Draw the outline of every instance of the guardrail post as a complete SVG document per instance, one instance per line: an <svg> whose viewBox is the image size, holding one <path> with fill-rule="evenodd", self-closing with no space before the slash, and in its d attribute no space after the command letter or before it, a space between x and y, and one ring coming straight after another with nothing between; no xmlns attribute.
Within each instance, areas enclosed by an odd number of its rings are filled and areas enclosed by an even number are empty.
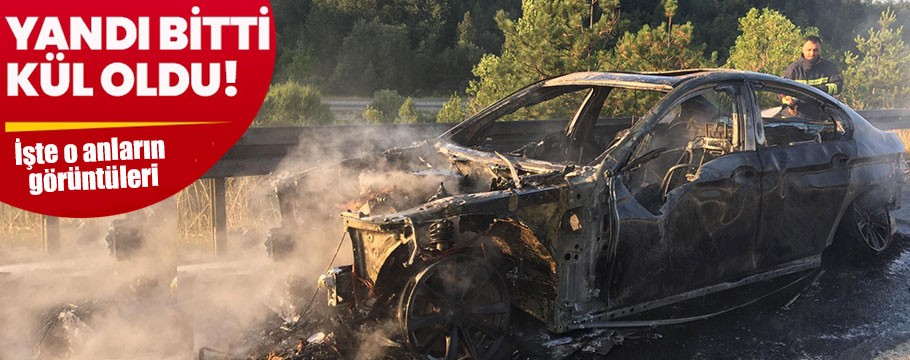
<svg viewBox="0 0 910 360"><path fill-rule="evenodd" d="M43 227L42 236L44 251L47 254L52 254L57 252L60 247L60 233L59 218L52 216L43 216Z"/></svg>
<svg viewBox="0 0 910 360"><path fill-rule="evenodd" d="M213 185L211 194L212 204L213 234L214 236L213 243L213 249L215 254L220 256L226 254L227 246L227 225L226 202L226 182L224 177L212 178Z"/></svg>

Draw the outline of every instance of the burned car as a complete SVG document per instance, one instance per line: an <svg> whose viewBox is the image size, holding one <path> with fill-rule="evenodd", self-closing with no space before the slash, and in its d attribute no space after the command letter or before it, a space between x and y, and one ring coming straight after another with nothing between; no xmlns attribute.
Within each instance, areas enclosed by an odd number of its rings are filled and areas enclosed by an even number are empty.
<svg viewBox="0 0 910 360"><path fill-rule="evenodd" d="M817 89L771 75L727 70L691 70L659 73L576 73L544 80L524 88L482 110L434 140L342 162L332 167L338 181L360 178L341 220L353 247L353 265L333 269L321 280L334 306L396 318L404 341L422 358L496 358L508 330L513 305L543 322L551 332L654 324L627 320L630 316L705 295L819 268L823 255L833 251L852 257L875 256L890 244L895 228L888 212L899 206L904 147L896 135L878 130L850 108ZM308 215L294 199L313 188L307 186L309 172L287 178L278 186L284 225L272 232L271 245L278 248L305 227ZM538 118L549 121L515 123L507 121Z"/></svg>

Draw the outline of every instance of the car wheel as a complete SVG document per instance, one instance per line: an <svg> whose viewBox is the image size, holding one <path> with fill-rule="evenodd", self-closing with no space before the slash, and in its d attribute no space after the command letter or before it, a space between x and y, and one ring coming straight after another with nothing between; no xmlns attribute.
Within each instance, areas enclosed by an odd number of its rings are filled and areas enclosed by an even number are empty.
<svg viewBox="0 0 910 360"><path fill-rule="evenodd" d="M497 270L483 258L467 255L454 255L436 261L423 270L407 284L401 297L398 316L403 333L412 350L423 359L496 359L509 331L511 310L510 299L505 282Z"/></svg>
<svg viewBox="0 0 910 360"><path fill-rule="evenodd" d="M889 211L882 206L872 206L853 203L845 212L839 228L836 241L845 254L854 260L867 260L884 252L890 244L893 238L892 223Z"/></svg>

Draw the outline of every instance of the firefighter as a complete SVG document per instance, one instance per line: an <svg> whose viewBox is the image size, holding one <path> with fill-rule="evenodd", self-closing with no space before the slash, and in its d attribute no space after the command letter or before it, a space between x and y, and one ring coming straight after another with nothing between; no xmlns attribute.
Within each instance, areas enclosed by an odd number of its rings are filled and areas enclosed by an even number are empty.
<svg viewBox="0 0 910 360"><path fill-rule="evenodd" d="M789 65L786 70L783 77L815 87L833 96L841 92L843 85L843 80L840 73L833 63L820 57L821 46L821 41L819 37L812 35L805 38L802 46L800 58Z"/></svg>

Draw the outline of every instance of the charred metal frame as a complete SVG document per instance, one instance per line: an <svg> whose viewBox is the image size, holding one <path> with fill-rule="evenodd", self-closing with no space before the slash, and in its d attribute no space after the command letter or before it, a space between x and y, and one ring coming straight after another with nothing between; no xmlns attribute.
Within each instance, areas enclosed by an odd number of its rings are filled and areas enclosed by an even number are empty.
<svg viewBox="0 0 910 360"><path fill-rule="evenodd" d="M351 237L355 260L352 272L356 302L360 305L384 292L388 296L396 296L402 281L383 282L383 273L406 274L454 252L475 248L484 256L497 265L516 294L513 303L545 322L553 332L624 324L616 319L700 296L819 267L822 251L830 244L845 209L859 197L893 208L898 206L903 147L895 135L879 131L846 106L818 90L769 75L723 70L707 71L697 70L658 74L614 73L578 73L535 83L494 104L422 147L443 154L457 169L482 172L498 167L514 185L508 188L449 196L388 215L343 214L345 229ZM668 95L591 164L558 164L468 148L490 128L494 120L524 106L568 92L592 89L564 132L573 144L591 125L600 109L591 105L602 101L612 87L659 91ZM640 206L621 180L637 148L663 115L694 94L712 89L731 92L734 102L732 142L727 152L699 167L694 179L670 192L657 214ZM762 120L754 95L754 87L766 85L808 95L823 103L843 121L846 133L837 141L772 148L764 147ZM768 215L763 208L775 203L787 211L800 211L787 205L793 192L823 197L828 216L814 224L812 241L797 241L788 233L770 231L781 218ZM440 221L451 221L455 234L450 248L428 242L428 227ZM742 244L724 221L730 215L752 226L737 230L749 233ZM731 196L749 196L744 213L723 203L735 200ZM532 186L522 186L521 171L529 178L548 179ZM393 288L375 289L381 282ZM794 235L812 237L802 230ZM720 215L707 211L716 208Z"/></svg>

